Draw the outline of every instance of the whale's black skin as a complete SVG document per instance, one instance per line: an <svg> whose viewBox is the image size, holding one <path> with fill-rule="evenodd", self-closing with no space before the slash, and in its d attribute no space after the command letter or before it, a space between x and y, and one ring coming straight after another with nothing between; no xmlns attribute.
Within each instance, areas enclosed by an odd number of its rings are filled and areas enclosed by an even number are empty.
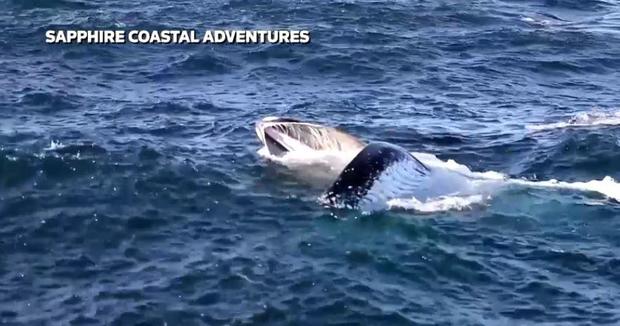
<svg viewBox="0 0 620 326"><path fill-rule="evenodd" d="M384 142L375 142L369 144L346 166L337 179L327 191L324 195L330 205L343 205L347 207L356 207L358 203L368 192L372 188L373 184L387 168L396 163L409 160L413 163L417 172L422 175L427 175L431 170L404 149L396 145Z"/></svg>

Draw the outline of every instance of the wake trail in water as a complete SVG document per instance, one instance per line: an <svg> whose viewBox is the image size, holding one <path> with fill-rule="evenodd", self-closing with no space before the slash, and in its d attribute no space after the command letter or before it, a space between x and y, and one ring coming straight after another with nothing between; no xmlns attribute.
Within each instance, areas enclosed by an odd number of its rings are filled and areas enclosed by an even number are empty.
<svg viewBox="0 0 620 326"><path fill-rule="evenodd" d="M469 209L476 206L484 206L496 195L509 186L546 189L559 189L597 193L613 200L620 201L620 183L608 176L600 180L593 180L581 182L566 182L555 180L536 181L509 177L502 173L494 171L475 172L468 167L453 160L444 161L429 153L411 152L415 157L432 170L429 176L418 182L422 183L416 187L417 193L412 196L398 196L389 198L394 194L385 195L382 202L372 206L366 206L362 209L367 212L388 209L399 209L412 210L423 213L431 213L444 211ZM319 177L333 182L356 153L330 152L315 151L300 153L289 153L282 157L270 156L266 150L262 149L257 153L267 159L283 165L292 170L304 172L304 177L311 178Z"/></svg>
<svg viewBox="0 0 620 326"><path fill-rule="evenodd" d="M461 210L477 204L483 204L509 185L545 189L561 189L597 193L620 202L620 183L608 176L600 180L593 180L582 182L565 182L552 179L551 180L537 181L515 178L511 178L504 174L496 171L474 172L468 167L453 160L442 161L432 153L411 153L440 175L451 175L449 179L442 180L448 189L447 183L458 181L461 185L461 189L450 194L441 195L422 202L419 198L398 198L390 200L390 207L412 209L423 212L432 212L448 210Z"/></svg>
<svg viewBox="0 0 620 326"><path fill-rule="evenodd" d="M530 131L534 132L557 129L586 127L603 126L611 126L620 125L620 111L612 112L598 112L582 112L575 115L566 121L562 121L553 123L529 125L525 127Z"/></svg>

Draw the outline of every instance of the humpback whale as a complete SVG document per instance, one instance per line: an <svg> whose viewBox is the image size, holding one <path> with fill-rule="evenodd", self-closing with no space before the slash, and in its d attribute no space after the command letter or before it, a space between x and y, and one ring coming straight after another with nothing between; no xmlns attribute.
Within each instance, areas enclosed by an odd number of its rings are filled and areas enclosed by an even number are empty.
<svg viewBox="0 0 620 326"><path fill-rule="evenodd" d="M386 142L373 142L367 143L343 131L336 128L289 118L267 117L257 122L255 130L258 138L272 157L282 157L290 153L314 151L319 152L345 152L354 154L353 158L340 170L337 176L322 196L323 201L332 207L359 208L363 209L384 202L388 199L414 194L419 189L421 180L430 174L430 169L402 147Z"/></svg>
<svg viewBox="0 0 620 326"><path fill-rule="evenodd" d="M472 204L481 203L490 198L492 193L508 185L568 189L599 193L618 201L620 194L616 181L609 177L588 182L532 181L521 179L512 179L505 175L493 171L475 172L453 161L443 161L429 153L410 153L402 147L386 142L364 141L337 128L288 118L268 117L256 122L256 133L263 146L258 152L269 159L286 165L297 178L305 173L314 179L319 172L328 177L320 188L322 192L320 199L323 204L337 208L351 208L365 212L379 211L393 207L410 208L424 212L452 209L461 209Z"/></svg>

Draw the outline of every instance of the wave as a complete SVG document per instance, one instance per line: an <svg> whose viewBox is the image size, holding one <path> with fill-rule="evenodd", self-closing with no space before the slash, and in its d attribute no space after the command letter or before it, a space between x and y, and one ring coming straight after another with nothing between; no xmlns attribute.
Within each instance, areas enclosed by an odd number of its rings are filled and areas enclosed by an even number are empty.
<svg viewBox="0 0 620 326"><path fill-rule="evenodd" d="M550 1L546 1L544 5L546 7L552 7L565 9L590 11L593 10L595 11L600 10L606 10L613 7L614 3L610 1L598 0L552 0Z"/></svg>
<svg viewBox="0 0 620 326"><path fill-rule="evenodd" d="M0 149L0 188L7 190L17 187L32 181L33 186L51 180L55 182L93 174L101 165L101 161L107 162L106 154L108 153L106 149L97 145L86 143L66 145L53 139L49 145L38 152L31 152L15 149Z"/></svg>
<svg viewBox="0 0 620 326"><path fill-rule="evenodd" d="M412 152L412 154L433 171L428 178L419 182L423 183L416 188L423 189L414 196L394 198L383 198L383 201L370 206L364 206L363 211L369 213L375 211L387 209L400 209L411 210L421 213L432 213L444 211L469 209L474 207L487 205L492 198L511 186L531 188L558 189L597 193L615 201L620 201L620 184L611 177L607 176L600 180L592 180L581 182L566 182L553 179L540 181L517 178L511 178L501 172L491 171L475 172L468 167L453 160L444 161L429 153ZM302 173L304 179L321 178L323 183L333 181L348 162L354 157L355 153L320 152L290 153L282 157L271 157L263 147L258 154L269 160L283 165L297 173Z"/></svg>
<svg viewBox="0 0 620 326"><path fill-rule="evenodd" d="M92 9L97 7L89 3L85 2L78 1L52 0L21 0L17 1L13 0L12 3L17 6L23 9L53 8L83 9Z"/></svg>
<svg viewBox="0 0 620 326"><path fill-rule="evenodd" d="M596 112L582 112L575 115L566 121L562 121L553 123L529 125L525 128L533 132L557 129L582 127L603 126L611 126L620 125L620 111L610 112Z"/></svg>
<svg viewBox="0 0 620 326"><path fill-rule="evenodd" d="M201 75L205 73L216 74L225 74L240 67L228 56L222 55L210 50L205 50L186 55L181 59L169 64L160 71L152 76L156 78L168 76L187 75L187 73Z"/></svg>
<svg viewBox="0 0 620 326"><path fill-rule="evenodd" d="M30 92L20 97L20 104L31 108L40 113L53 113L66 110L74 110L79 108L78 102L82 97L75 95L69 95L61 93L43 92Z"/></svg>

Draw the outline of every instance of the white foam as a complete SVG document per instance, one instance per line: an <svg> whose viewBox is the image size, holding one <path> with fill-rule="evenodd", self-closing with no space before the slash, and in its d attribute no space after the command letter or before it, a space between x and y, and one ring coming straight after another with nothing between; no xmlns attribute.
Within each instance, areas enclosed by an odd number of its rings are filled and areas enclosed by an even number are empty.
<svg viewBox="0 0 620 326"><path fill-rule="evenodd" d="M612 112L601 112L595 111L593 112L582 112L575 115L566 121L545 124L529 125L525 127L532 132L556 129L585 127L602 126L607 126L620 125L620 111Z"/></svg>
<svg viewBox="0 0 620 326"><path fill-rule="evenodd" d="M522 16L521 21L534 25L539 26L547 26L551 25L551 22L548 20L542 19L538 19L538 20L531 17L523 17Z"/></svg>
<svg viewBox="0 0 620 326"><path fill-rule="evenodd" d="M559 181L554 179L545 181L533 181L518 179L512 179L508 181L513 184L539 188L553 188L583 191L598 193L620 202L620 184L614 178L607 176L600 180L594 180L583 182L567 182Z"/></svg>
<svg viewBox="0 0 620 326"><path fill-rule="evenodd" d="M475 206L484 205L496 195L508 186L514 186L551 189L562 189L596 193L620 202L620 183L608 176L600 180L592 180L581 182L566 182L554 180L534 181L524 179L510 178L505 174L494 171L474 172L468 167L453 160L444 161L429 153L412 152L414 156L431 169L431 173L425 177L416 177L411 180L419 183L414 186L403 180L402 172L406 170L401 168L393 173L385 173L385 177L380 177L379 187L368 193L372 195L369 200L361 201L363 211L374 211L386 209L406 209L424 213L428 213L452 210L464 210ZM259 154L264 157L295 170L308 172L313 170L317 163L328 166L332 182L356 153L310 151L302 153L289 153L282 157L269 156L267 149L260 149ZM407 190L415 192L415 196L403 197L392 197L404 183L408 186ZM389 182L396 182L396 187L389 187ZM377 198L383 200L378 203Z"/></svg>
<svg viewBox="0 0 620 326"><path fill-rule="evenodd" d="M522 21L536 27L545 27L560 26L570 24L570 22L551 16L543 15L537 15L536 14L529 16L523 16L519 19Z"/></svg>
<svg viewBox="0 0 620 326"><path fill-rule="evenodd" d="M51 151L63 148L64 147L65 147L60 141L56 141L52 140L51 139L49 147L48 147L43 150L47 151Z"/></svg>
<svg viewBox="0 0 620 326"><path fill-rule="evenodd" d="M435 198L424 202L420 201L415 198L403 199L398 198L387 201L389 208L397 208L413 210L424 213L429 213L452 210L465 210L476 204L482 204L491 197L480 195L471 195L469 196L448 196Z"/></svg>

